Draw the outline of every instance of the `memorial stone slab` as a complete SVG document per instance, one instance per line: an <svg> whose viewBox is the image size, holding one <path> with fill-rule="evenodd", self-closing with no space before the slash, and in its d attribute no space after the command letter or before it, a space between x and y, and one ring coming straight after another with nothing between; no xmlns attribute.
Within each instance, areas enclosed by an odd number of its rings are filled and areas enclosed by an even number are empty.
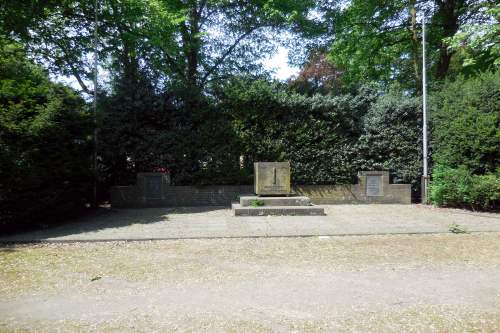
<svg viewBox="0 0 500 333"><path fill-rule="evenodd" d="M137 185L138 199L143 203L153 202L157 202L164 199L165 188L170 185L170 175L166 173L150 172L137 173Z"/></svg>
<svg viewBox="0 0 500 333"><path fill-rule="evenodd" d="M258 162L254 164L255 186L255 193L258 195L290 195L290 162Z"/></svg>
<svg viewBox="0 0 500 333"><path fill-rule="evenodd" d="M370 175L366 176L366 196L381 196L383 195L382 188L383 185L382 180L382 176L376 175Z"/></svg>
<svg viewBox="0 0 500 333"><path fill-rule="evenodd" d="M153 175L155 176L145 176L144 178L145 184L144 191L144 195L146 199L161 199L162 182L162 178L159 174L159 176Z"/></svg>

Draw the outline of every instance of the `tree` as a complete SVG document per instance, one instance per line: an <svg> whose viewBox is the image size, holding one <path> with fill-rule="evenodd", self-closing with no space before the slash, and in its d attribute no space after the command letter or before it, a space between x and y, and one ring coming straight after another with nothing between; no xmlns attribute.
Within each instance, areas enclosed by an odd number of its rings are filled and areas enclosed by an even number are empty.
<svg viewBox="0 0 500 333"><path fill-rule="evenodd" d="M46 73L39 67L28 61L21 47L17 44L2 37L0 41L0 228L14 226L20 228L34 224L51 223L80 212L88 201L91 193L92 174L90 170L91 143L89 137L93 125L84 110L84 101L73 91L62 85L50 82Z"/></svg>
<svg viewBox="0 0 500 333"><path fill-rule="evenodd" d="M461 65L465 68L465 72L476 72L487 69L492 69L500 67L500 4L485 2L478 3L479 10L484 13L484 17L483 21L476 24L464 24L461 28L455 35L446 39L445 41L449 48L458 54Z"/></svg>
<svg viewBox="0 0 500 333"><path fill-rule="evenodd" d="M340 92L342 88L341 78L342 72L335 68L328 60L324 53L317 54L313 54L310 58L309 62L303 67L296 77L291 78L289 82L290 87L301 93L311 95L316 93L320 93L324 94L334 92Z"/></svg>
<svg viewBox="0 0 500 333"><path fill-rule="evenodd" d="M335 67L343 71L343 81L349 85L355 85L361 82L377 81L387 85L394 81L413 91L418 91L420 86L421 60L421 24L417 18L418 13L426 12L428 28L428 57L431 65L431 80L442 80L447 77L453 64L452 59L457 51L449 48L446 40L456 34L462 27L484 23L490 16L482 10L478 3L487 3L487 0L404 0L391 1L379 0L362 1L353 0L346 6L341 2L324 1L319 8L323 15L323 23L330 26L332 44L329 55L329 59Z"/></svg>
<svg viewBox="0 0 500 333"><path fill-rule="evenodd" d="M124 1L108 0L99 2L98 15L99 46L100 62L108 69L131 75L139 69L155 73L158 81L156 85L179 90L185 99L200 95L210 83L230 73L234 74L240 71L257 71L259 67L255 60L270 52L274 48L273 33L281 29L288 28L305 20L308 12L314 6L314 1L284 0L235 1L219 0L160 0L150 1L128 0ZM94 6L92 2L53 0L54 4L35 20L25 20L23 26L10 31L30 46L30 54L48 66L53 73L74 76L85 93L92 93L86 83L92 74L92 66ZM17 10L12 2L6 9ZM24 11L30 11L29 5Z"/></svg>

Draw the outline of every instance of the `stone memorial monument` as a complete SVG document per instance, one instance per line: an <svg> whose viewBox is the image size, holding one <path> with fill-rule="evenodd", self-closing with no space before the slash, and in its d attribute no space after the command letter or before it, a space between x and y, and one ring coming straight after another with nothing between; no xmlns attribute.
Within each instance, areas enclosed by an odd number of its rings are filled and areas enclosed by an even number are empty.
<svg viewBox="0 0 500 333"><path fill-rule="evenodd" d="M325 215L323 208L313 205L308 197L304 196L290 196L291 191L290 184L290 162L258 162L254 164L254 184L255 196L240 196L240 203L233 203L232 208L235 216L252 216L275 215Z"/></svg>
<svg viewBox="0 0 500 333"><path fill-rule="evenodd" d="M255 179L254 183L255 189L255 193L262 196L267 195L282 195L286 196L290 194L290 162L258 162L254 164L254 175Z"/></svg>
<svg viewBox="0 0 500 333"><path fill-rule="evenodd" d="M140 196L139 200L142 202L150 202L161 201L165 196L164 192L165 187L169 186L171 182L170 175L165 173L147 172L137 173L137 185Z"/></svg>

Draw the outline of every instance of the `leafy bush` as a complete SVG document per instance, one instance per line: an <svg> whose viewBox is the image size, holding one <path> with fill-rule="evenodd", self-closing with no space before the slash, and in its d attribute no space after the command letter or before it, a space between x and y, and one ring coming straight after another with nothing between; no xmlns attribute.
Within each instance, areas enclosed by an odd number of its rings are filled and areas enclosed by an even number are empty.
<svg viewBox="0 0 500 333"><path fill-rule="evenodd" d="M471 206L475 208L485 209L494 209L499 206L500 202L500 171L495 174L490 174L475 176L473 176L473 180L471 186L469 195L470 201Z"/></svg>
<svg viewBox="0 0 500 333"><path fill-rule="evenodd" d="M92 123L83 110L85 105L83 100L71 90L61 85L50 82L45 72L27 60L19 46L0 38L0 228L21 228L34 223L47 224L81 212L88 200L91 193L92 175L90 170L91 154L90 134L92 130Z"/></svg>
<svg viewBox="0 0 500 333"><path fill-rule="evenodd" d="M225 111L231 119L235 138L240 142L241 152L246 158L247 168L251 168L252 161L287 160L291 161L293 182L314 184L329 183L350 183L355 180L357 171L355 167L355 144L362 131L362 118L372 103L377 97L378 91L373 88L366 88L356 95L324 96L318 94L310 97L291 92L285 86L261 80L251 82L239 80L226 87L222 98Z"/></svg>
<svg viewBox="0 0 500 333"><path fill-rule="evenodd" d="M437 165L433 170L431 186L430 190L431 201L439 206L463 207L468 205L470 201L469 195L472 182L472 176L469 170L465 166L455 169Z"/></svg>
<svg viewBox="0 0 500 333"><path fill-rule="evenodd" d="M226 115L215 107L215 102L208 98L197 100L196 112L187 112L185 106L173 95L162 95L151 85L146 73L142 73L132 82L124 78L116 83L111 94L100 98L100 107L103 117L100 129L100 154L102 158L101 179L104 183L103 188L118 184L134 184L136 172L150 172L158 168L167 168L171 170L172 182L177 185L236 184L252 182L248 170L241 170L239 163L240 150Z"/></svg>
<svg viewBox="0 0 500 333"><path fill-rule="evenodd" d="M382 95L369 109L363 120L363 131L356 145L356 157L355 164L357 170L391 170L400 179L406 183L411 183L414 190L419 190L420 178L422 167L422 139L421 130L422 126L421 117L421 99L407 96L400 91L395 90Z"/></svg>
<svg viewBox="0 0 500 333"><path fill-rule="evenodd" d="M469 79L459 78L455 81L445 84L443 88L434 94L431 105L433 105L432 116L432 139L433 159L435 163L455 168L464 165L474 174L484 174L488 172L494 172L500 161L500 70L495 73L483 73L475 78Z"/></svg>
<svg viewBox="0 0 500 333"><path fill-rule="evenodd" d="M172 179L175 184L251 184L254 161L290 161L292 166L292 181L297 184L342 184L355 182L357 171L372 169L390 170L404 181L418 183L420 167L420 105L418 99L410 98L398 90L382 96L378 86L368 85L351 94L306 96L293 92L284 84L263 79L234 78L225 85L217 88L214 95L198 101L196 112L187 113L183 105L172 99L156 94L154 87L147 86L148 79L140 80L134 84L118 83L113 94L101 99L104 117L100 132L104 177L110 185L133 183L137 171L150 171L157 166L172 169Z"/></svg>
<svg viewBox="0 0 500 333"><path fill-rule="evenodd" d="M421 167L421 156L420 123L421 111L419 99L408 97L400 91L393 91L389 94L381 95L377 85L369 85L361 88L356 93L335 96L315 94L310 97L291 92L278 83L271 84L264 80L250 81L236 81L226 89L223 98L226 113L231 117L236 138L241 141L243 152L250 162L257 160L291 160L293 182L315 184L338 184L355 182L357 171L363 170L378 169L390 170L403 180L417 185Z"/></svg>
<svg viewBox="0 0 500 333"><path fill-rule="evenodd" d="M463 207L477 209L495 209L500 204L500 172L483 175L473 175L464 165L456 169L437 165L433 171L433 178L431 184L431 201L439 206L458 207Z"/></svg>
<svg viewBox="0 0 500 333"><path fill-rule="evenodd" d="M433 124L432 137L433 159L436 164L433 170L433 176L431 192L431 199L436 205L447 206L467 207L475 209L494 209L498 206L500 194L499 175L498 168L500 160L500 70L495 73L482 73L476 77L469 79L459 78L454 82L447 82L440 91L435 93L433 97Z"/></svg>

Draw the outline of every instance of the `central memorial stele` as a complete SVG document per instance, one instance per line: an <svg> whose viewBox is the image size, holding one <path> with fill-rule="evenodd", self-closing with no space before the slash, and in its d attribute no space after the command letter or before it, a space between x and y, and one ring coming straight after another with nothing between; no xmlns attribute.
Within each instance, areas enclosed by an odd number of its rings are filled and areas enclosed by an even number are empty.
<svg viewBox="0 0 500 333"><path fill-rule="evenodd" d="M290 193L290 162L256 162L254 165L254 173L255 181L254 179L255 194L263 196L277 196L281 195L288 196Z"/></svg>
<svg viewBox="0 0 500 333"><path fill-rule="evenodd" d="M254 165L254 185L255 195L241 195L239 198L240 203L233 203L232 208L235 216L252 216L275 215L324 215L324 208L313 205L308 197L302 196L291 195L290 176L290 162L256 162Z"/></svg>

